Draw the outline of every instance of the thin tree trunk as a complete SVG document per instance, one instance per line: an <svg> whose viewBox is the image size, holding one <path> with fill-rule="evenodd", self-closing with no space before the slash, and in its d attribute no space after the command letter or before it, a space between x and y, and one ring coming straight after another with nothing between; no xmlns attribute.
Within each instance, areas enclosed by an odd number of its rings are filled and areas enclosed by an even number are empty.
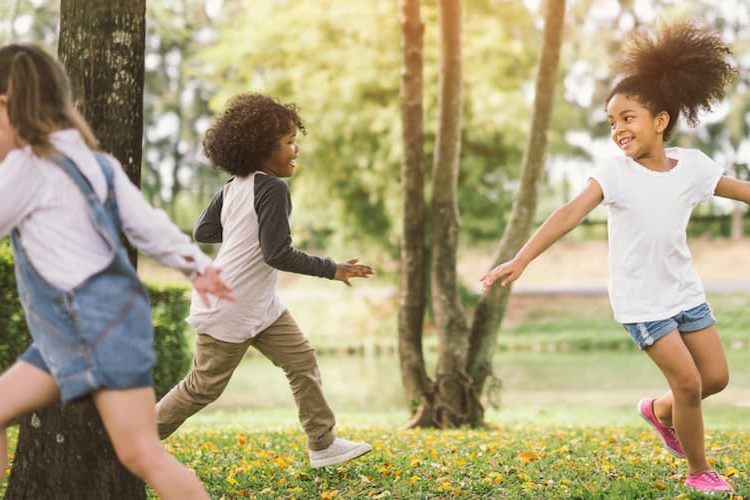
<svg viewBox="0 0 750 500"><path fill-rule="evenodd" d="M142 147L142 114L145 36L145 0L62 0L59 55L70 76L77 105L91 125L103 148L118 158L134 183L139 184ZM124 468L116 458L109 439L90 397L66 406L56 405L22 418L17 449L6 495L10 499L41 498L100 499L104 498L135 499L146 498L144 484Z"/></svg>
<svg viewBox="0 0 750 500"><path fill-rule="evenodd" d="M565 10L565 0L548 0L545 17L544 40L538 66L531 128L524 156L520 186L513 205L509 222L493 257L493 266L513 257L529 236L537 204L538 185L543 173L547 149L547 138L557 77ZM474 382L477 393L481 394L485 382L491 371L492 359L495 348L499 326L506 310L509 288L494 286L489 293L481 298L474 315L470 340L469 363L469 373Z"/></svg>
<svg viewBox="0 0 750 500"><path fill-rule="evenodd" d="M466 372L466 359L468 348L468 327L458 294L456 271L456 256L460 224L457 200L457 187L461 142L462 104L461 49L461 0L440 0L440 30L441 36L439 98L439 118L433 167L431 271L431 296L439 342L439 355L436 377L436 400L434 410L435 423L440 427L453 427L472 420L476 405L471 382Z"/></svg>
<svg viewBox="0 0 750 500"><path fill-rule="evenodd" d="M412 406L412 419L407 426L424 426L432 424L432 383L426 371L422 345L423 321L425 309L424 229L425 219L424 187L423 116L423 60L422 56L424 25L420 13L420 0L399 0L403 56L401 87L401 111L404 154L401 171L403 186L402 200L403 214L403 226L401 250L401 276L399 310L399 340L398 349L403 384L408 398Z"/></svg>

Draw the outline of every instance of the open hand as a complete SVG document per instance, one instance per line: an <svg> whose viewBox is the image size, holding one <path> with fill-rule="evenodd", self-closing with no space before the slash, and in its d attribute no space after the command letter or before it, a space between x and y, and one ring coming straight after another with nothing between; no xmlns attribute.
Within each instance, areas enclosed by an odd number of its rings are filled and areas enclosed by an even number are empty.
<svg viewBox="0 0 750 500"><path fill-rule="evenodd" d="M210 307L209 295L211 295L231 301L235 301L236 297L232 293L232 288L220 277L221 269L210 264L203 273L197 275L192 281L193 287L199 295L203 304L207 307Z"/></svg>
<svg viewBox="0 0 750 500"><path fill-rule="evenodd" d="M514 259L500 264L489 271L479 279L482 285L482 292L485 294L498 279L503 278L501 281L501 286L507 286L520 277L526 267Z"/></svg>
<svg viewBox="0 0 750 500"><path fill-rule="evenodd" d="M373 274L374 272L372 267L367 265L357 264L359 258L353 258L344 263L338 263L335 274L334 279L342 282L351 287L352 286L348 279L355 277L362 278L367 278Z"/></svg>

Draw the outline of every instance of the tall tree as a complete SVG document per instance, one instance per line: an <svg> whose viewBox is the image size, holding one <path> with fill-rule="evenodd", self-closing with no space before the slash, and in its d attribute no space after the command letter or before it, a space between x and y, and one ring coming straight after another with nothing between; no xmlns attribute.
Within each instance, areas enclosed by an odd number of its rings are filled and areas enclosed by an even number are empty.
<svg viewBox="0 0 750 500"><path fill-rule="evenodd" d="M521 179L511 212L509 222L493 257L493 266L512 258L530 235L537 204L539 186L547 156L548 131L551 118L558 71L565 11L565 0L547 0L546 5L544 39L538 65L531 126L525 150ZM470 340L470 349L468 361L469 374L473 381L475 389L480 394L491 371L492 358L495 350L497 333L504 314L510 290L506 287L494 286L488 294L482 297L475 311Z"/></svg>
<svg viewBox="0 0 750 500"><path fill-rule="evenodd" d="M421 333L414 331L422 326L414 316L418 310L407 305L418 303L414 297L406 297L406 293L417 293L414 284L402 281L400 318L411 318L409 324L402 320L399 331L400 346L407 345L412 356L408 359L402 352L402 374L407 395L417 403L410 425L446 427L483 422L483 408L479 398L490 370L497 332L507 302L508 290L497 288L479 301L470 330L458 293L456 273L456 255L459 226L457 191L461 137L461 12L459 0L440 0L441 55L439 93L439 117L434 160L432 193L431 300L439 341L439 357L434 385L427 377L421 353L413 344L421 341ZM565 6L564 0L548 0L544 28L544 42L539 59L531 125L522 166L521 184L507 226L493 260L497 262L511 257L529 235L536 207L538 186L545 162L548 132L557 77ZM410 264L417 252L413 247L415 228L407 235L406 225L419 218L418 205L409 204L404 200L404 233L402 255L402 272L414 281L419 276ZM417 191L414 184L419 178L414 157L414 135L405 130L403 134L405 154L403 167L404 197ZM413 102L402 98L402 114L404 126L422 123L407 121L408 117L418 116ZM410 81L407 76L414 65L405 49L402 91ZM410 46L409 33L404 29L404 47Z"/></svg>
<svg viewBox="0 0 750 500"><path fill-rule="evenodd" d="M433 165L431 265L430 269L431 287L431 300L439 342L438 361L436 375L436 398L433 408L435 423L441 427L450 427L469 422L473 417L475 403L471 393L471 385L466 373L466 358L468 350L468 326L458 293L456 263L456 257L460 224L457 194L462 122L461 0L441 0L439 16L440 32L440 63L438 105L438 124Z"/></svg>
<svg viewBox="0 0 750 500"><path fill-rule="evenodd" d="M142 146L142 115L145 31L145 0L61 0L59 55L70 76L77 105L91 125L103 148L119 159L133 182L139 184ZM92 499L109 498L136 499L145 498L145 485L119 463L96 410L89 397L65 406L58 405L35 412L21 420L18 444L5 498L59 498Z"/></svg>
<svg viewBox="0 0 750 500"><path fill-rule="evenodd" d="M432 383L425 369L422 340L425 305L425 205L424 201L423 90L423 44L424 24L421 18L420 0L399 0L403 58L400 89L402 133L404 149L401 170L402 185L402 211L410 217L404 217L401 241L401 279L399 299L399 339L398 348L403 382L409 401L420 402L425 397L431 401ZM414 409L415 422L425 424L420 420L428 416L425 412L430 403L425 403Z"/></svg>

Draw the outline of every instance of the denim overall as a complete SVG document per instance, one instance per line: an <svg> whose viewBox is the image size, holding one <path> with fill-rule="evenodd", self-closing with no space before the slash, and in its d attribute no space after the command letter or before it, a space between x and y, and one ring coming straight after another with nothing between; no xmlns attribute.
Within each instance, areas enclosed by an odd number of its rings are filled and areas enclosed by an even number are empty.
<svg viewBox="0 0 750 500"><path fill-rule="evenodd" d="M94 154L106 178L108 194L104 204L99 200L89 183L69 158L61 157L54 161L68 173L84 195L89 206L88 217L110 249L111 260L107 267L87 279L71 291L60 290L42 277L29 260L22 246L18 229L12 230L11 237L19 296L25 312L27 323L33 343L19 359L29 363L51 374L60 388L62 401L66 402L89 393L99 388L118 389L153 386L151 371L155 357L152 345L151 309L146 292L128 258L127 253L120 239L120 223L114 191L113 169L102 155Z"/></svg>

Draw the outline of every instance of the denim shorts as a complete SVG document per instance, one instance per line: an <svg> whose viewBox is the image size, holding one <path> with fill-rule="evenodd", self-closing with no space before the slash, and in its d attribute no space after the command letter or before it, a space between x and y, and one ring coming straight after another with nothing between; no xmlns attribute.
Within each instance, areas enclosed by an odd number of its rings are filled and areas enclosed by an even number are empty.
<svg viewBox="0 0 750 500"><path fill-rule="evenodd" d="M688 333L698 331L707 328L715 323L715 319L711 310L707 302L678 313L667 319L637 323L627 323L623 325L640 349L642 350L650 346L676 328L681 333Z"/></svg>

